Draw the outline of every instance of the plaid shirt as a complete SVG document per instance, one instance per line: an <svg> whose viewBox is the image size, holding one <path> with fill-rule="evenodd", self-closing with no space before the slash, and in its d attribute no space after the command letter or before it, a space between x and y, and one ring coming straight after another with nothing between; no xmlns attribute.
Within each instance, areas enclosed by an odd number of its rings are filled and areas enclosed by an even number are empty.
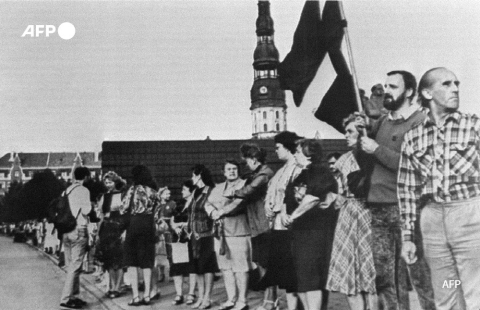
<svg viewBox="0 0 480 310"><path fill-rule="evenodd" d="M464 114L457 111L448 115L442 127L437 127L433 120L429 117L406 133L403 140L398 178L398 195L400 210L403 221L403 236L405 241L413 241L414 224L416 220L417 208L428 201L443 202L457 201L480 196L480 119L475 115Z"/></svg>

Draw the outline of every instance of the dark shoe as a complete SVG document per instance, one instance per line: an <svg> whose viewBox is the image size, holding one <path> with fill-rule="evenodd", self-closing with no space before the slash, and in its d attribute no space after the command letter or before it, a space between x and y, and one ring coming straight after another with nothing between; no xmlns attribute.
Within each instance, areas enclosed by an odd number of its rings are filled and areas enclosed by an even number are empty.
<svg viewBox="0 0 480 310"><path fill-rule="evenodd" d="M143 305L143 301L139 299L141 298L138 297L136 297L132 299L128 304L130 306L139 306Z"/></svg>
<svg viewBox="0 0 480 310"><path fill-rule="evenodd" d="M120 292L116 291L110 291L108 295L108 297L112 299L116 298L120 296Z"/></svg>
<svg viewBox="0 0 480 310"><path fill-rule="evenodd" d="M150 296L150 300L156 300L160 299L160 293L158 292L156 293L152 296Z"/></svg>
<svg viewBox="0 0 480 310"><path fill-rule="evenodd" d="M172 305L178 305L183 304L184 300L183 296L179 295L176 295L175 299L173 300Z"/></svg>
<svg viewBox="0 0 480 310"><path fill-rule="evenodd" d="M75 301L70 299L66 303L62 303L61 302L60 307L64 308L73 309L81 309L82 307L81 305L74 302Z"/></svg>
<svg viewBox="0 0 480 310"><path fill-rule="evenodd" d="M145 298L141 301L143 305L150 305L151 303L151 298L149 297L143 297Z"/></svg>
<svg viewBox="0 0 480 310"><path fill-rule="evenodd" d="M88 305L86 304L88 303L83 300L78 298L75 298L71 299L73 302L79 305L83 306Z"/></svg>

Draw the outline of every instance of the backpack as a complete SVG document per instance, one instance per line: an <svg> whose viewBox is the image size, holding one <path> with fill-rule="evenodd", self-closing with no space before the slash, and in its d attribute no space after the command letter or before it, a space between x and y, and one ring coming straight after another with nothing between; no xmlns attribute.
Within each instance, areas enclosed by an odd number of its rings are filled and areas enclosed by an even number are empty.
<svg viewBox="0 0 480 310"><path fill-rule="evenodd" d="M74 217L72 213L70 208L68 196L76 187L67 194L65 190L61 196L53 200L49 205L48 210L48 214L47 219L49 223L53 223L56 230L61 234L67 233L73 231L77 224L76 219L78 215Z"/></svg>

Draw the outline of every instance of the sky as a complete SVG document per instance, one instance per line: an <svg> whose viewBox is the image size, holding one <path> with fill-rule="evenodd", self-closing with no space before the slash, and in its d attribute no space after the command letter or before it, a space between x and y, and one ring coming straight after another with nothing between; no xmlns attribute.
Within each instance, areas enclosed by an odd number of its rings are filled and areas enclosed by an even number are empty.
<svg viewBox="0 0 480 310"><path fill-rule="evenodd" d="M251 137L250 91L253 81L253 52L256 46L255 22L258 15L257 0L206 1L200 0L163 0L159 1L0 1L0 127L0 155L9 152L81 151L100 151L102 141L145 140L203 140L208 136L212 139L246 139ZM369 95L371 86L377 83L384 83L387 72L398 69L410 71L419 79L424 72L433 67L444 66L453 71L460 81L460 110L471 113L479 113L476 102L480 96L480 2L473 0L345 0L344 8L358 83ZM291 93L287 91L287 128L307 137L313 137L318 130L322 138L343 138L333 128L317 120L312 113L336 76L327 57L310 87L300 108L294 106ZM282 60L289 51L304 2L295 0L271 0L271 12L275 29L275 44ZM57 27L64 22L72 23L77 31L71 40L64 40L56 33L36 37L22 36L29 25L52 25Z"/></svg>

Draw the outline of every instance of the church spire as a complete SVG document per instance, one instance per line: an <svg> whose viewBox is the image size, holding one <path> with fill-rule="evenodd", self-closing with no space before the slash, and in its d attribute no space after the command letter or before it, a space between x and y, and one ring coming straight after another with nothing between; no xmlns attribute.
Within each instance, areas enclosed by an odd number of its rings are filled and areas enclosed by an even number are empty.
<svg viewBox="0 0 480 310"><path fill-rule="evenodd" d="M277 68L279 61L279 54L274 44L274 25L273 20L270 14L270 1L258 0L258 10L259 14L256 23L257 46L254 52L254 82L251 91L251 105L253 128L253 138L271 138L279 132L286 130L286 114L285 93L280 87L279 81L277 77Z"/></svg>

